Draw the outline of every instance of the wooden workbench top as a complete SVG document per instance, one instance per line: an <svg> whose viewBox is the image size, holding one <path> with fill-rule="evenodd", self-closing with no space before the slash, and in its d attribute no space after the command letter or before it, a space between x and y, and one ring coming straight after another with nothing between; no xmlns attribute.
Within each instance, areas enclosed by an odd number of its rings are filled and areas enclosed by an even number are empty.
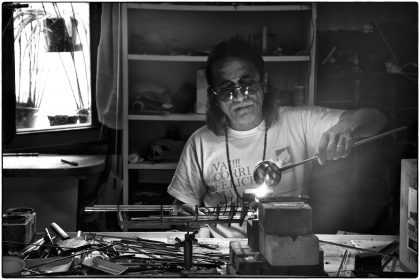
<svg viewBox="0 0 420 280"><path fill-rule="evenodd" d="M3 176L10 177L55 177L78 176L93 174L99 173L105 169L105 155L69 155L47 154L38 154L31 156L5 155L2 156L3 164ZM78 163L77 165L73 165L63 162L62 159L66 161Z"/></svg>

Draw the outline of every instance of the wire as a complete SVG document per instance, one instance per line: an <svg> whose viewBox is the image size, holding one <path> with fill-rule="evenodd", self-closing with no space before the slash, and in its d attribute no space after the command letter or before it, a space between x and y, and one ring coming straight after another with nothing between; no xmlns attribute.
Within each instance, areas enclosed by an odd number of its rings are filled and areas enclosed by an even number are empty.
<svg viewBox="0 0 420 280"><path fill-rule="evenodd" d="M399 67L401 72L398 74L400 74L409 80L415 82L417 82L417 79L411 77L406 73L402 70L406 67L413 64L417 66L417 64L412 62L410 62L406 64L401 67L397 56L394 50L389 42L383 33L381 29L377 23L373 19L372 23L378 32L379 35L385 44L391 54L392 57L395 64L396 65Z"/></svg>
<svg viewBox="0 0 420 280"><path fill-rule="evenodd" d="M390 44L386 38L378 24L374 21L372 23L375 27L377 29L378 33L379 34L381 38L384 42L391 54L395 64L398 65L400 65L399 61L395 53L395 52Z"/></svg>
<svg viewBox="0 0 420 280"><path fill-rule="evenodd" d="M3 37L6 31L9 27L12 22L13 18L13 14L8 21L6 25L2 31L2 37Z"/></svg>

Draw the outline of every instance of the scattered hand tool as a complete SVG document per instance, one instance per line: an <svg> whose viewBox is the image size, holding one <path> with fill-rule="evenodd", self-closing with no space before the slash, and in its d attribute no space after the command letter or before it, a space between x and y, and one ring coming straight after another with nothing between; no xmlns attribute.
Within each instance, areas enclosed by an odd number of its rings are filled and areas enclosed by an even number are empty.
<svg viewBox="0 0 420 280"><path fill-rule="evenodd" d="M42 263L33 265L28 265L27 269L31 269L39 267L45 265L60 262L60 261L70 259L75 257L73 256L76 256L89 253L95 251L100 251L110 247L114 245L109 245L98 247L81 252L78 252L71 255L58 258L55 258L47 260L43 259Z"/></svg>
<svg viewBox="0 0 420 280"><path fill-rule="evenodd" d="M81 237L77 237L71 238L70 237L65 231L54 222L53 221L50 225L51 229L57 234L57 236L62 240L57 242L57 245L63 253L66 253L75 251L83 249L90 247L90 244L85 240Z"/></svg>
<svg viewBox="0 0 420 280"><path fill-rule="evenodd" d="M41 258L47 258L53 256L58 256L59 254L58 246L54 243L55 236L53 237L51 237L50 233L47 227L43 230L45 231L44 240L45 238L45 243L44 247L42 248L44 249L42 255L41 253ZM45 246L45 245L49 245L47 246Z"/></svg>
<svg viewBox="0 0 420 280"><path fill-rule="evenodd" d="M39 257L40 248L45 244L45 239L44 237L39 239L33 243L27 246L23 249L23 253L21 253L19 257L23 258L24 259L31 258L35 258Z"/></svg>
<svg viewBox="0 0 420 280"><path fill-rule="evenodd" d="M125 272L128 268L127 266L120 265L101 258L99 257L94 257L92 258L85 258L82 263L85 266L93 268L113 275L119 275Z"/></svg>

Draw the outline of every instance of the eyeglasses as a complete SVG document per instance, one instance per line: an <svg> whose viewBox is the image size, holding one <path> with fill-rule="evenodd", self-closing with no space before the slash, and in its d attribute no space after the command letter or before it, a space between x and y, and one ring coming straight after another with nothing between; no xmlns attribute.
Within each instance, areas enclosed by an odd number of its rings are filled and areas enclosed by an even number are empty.
<svg viewBox="0 0 420 280"><path fill-rule="evenodd" d="M218 97L221 101L225 102L230 101L237 97L238 91L238 90L245 96L252 95L256 94L258 89L259 89L259 81L251 80L249 81L241 82L239 86L235 86L220 88L215 88L209 87L210 91Z"/></svg>

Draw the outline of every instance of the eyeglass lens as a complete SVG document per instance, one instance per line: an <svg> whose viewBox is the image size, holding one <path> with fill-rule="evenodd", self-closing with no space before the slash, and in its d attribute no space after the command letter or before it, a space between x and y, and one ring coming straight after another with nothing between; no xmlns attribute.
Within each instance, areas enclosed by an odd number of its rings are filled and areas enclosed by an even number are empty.
<svg viewBox="0 0 420 280"><path fill-rule="evenodd" d="M218 93L216 92L219 98L223 101L227 101L232 100L232 99L237 97L238 91L238 90L245 96L256 93L256 87L258 83L254 81L255 82L249 83L246 85L242 85L235 87L230 87L219 89Z"/></svg>

